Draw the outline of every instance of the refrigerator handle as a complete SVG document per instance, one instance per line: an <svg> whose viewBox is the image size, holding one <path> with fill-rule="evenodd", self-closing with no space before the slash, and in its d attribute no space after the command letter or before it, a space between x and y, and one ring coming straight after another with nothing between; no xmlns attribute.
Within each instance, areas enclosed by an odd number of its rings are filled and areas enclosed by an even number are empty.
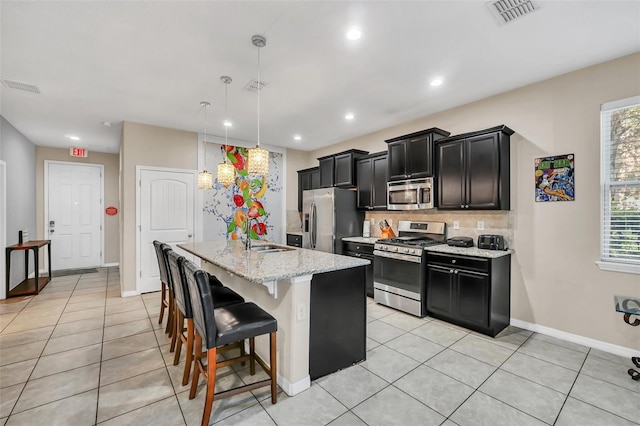
<svg viewBox="0 0 640 426"><path fill-rule="evenodd" d="M311 249L315 250L316 248L317 234L317 211L315 202L314 202L311 207L311 231L310 235L311 243Z"/></svg>

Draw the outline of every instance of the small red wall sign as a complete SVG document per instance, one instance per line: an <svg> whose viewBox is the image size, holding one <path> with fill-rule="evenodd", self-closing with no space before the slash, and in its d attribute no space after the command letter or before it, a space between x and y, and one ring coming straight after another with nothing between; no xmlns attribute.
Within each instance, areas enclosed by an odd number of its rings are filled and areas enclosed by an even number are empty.
<svg viewBox="0 0 640 426"><path fill-rule="evenodd" d="M118 209L117 208L113 206L110 206L105 209L105 213L110 216L113 216L117 214L118 213Z"/></svg>

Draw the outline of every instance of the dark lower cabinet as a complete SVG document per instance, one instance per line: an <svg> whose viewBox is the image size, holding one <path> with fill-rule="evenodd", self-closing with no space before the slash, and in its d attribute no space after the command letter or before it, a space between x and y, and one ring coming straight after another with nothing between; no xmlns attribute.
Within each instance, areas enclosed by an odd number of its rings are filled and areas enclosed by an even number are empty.
<svg viewBox="0 0 640 426"><path fill-rule="evenodd" d="M298 234L293 234L287 233L286 236L286 243L288 246L299 247L297 248L302 248L302 239L303 239L302 235Z"/></svg>
<svg viewBox="0 0 640 426"><path fill-rule="evenodd" d="M427 310L429 315L448 321L493 337L510 324L510 254L496 258L484 258L428 252L427 257Z"/></svg>
<svg viewBox="0 0 640 426"><path fill-rule="evenodd" d="M373 252L374 248L374 244L349 242L345 241L343 244L343 255L362 258L370 261L370 264L365 267L366 294L370 297L374 297L373 277L374 271L373 267L374 257Z"/></svg>
<svg viewBox="0 0 640 426"><path fill-rule="evenodd" d="M365 271L363 266L349 269L319 274L314 274L311 283L310 312L310 319L309 373L312 380L340 370L366 359L366 301L364 283Z"/></svg>

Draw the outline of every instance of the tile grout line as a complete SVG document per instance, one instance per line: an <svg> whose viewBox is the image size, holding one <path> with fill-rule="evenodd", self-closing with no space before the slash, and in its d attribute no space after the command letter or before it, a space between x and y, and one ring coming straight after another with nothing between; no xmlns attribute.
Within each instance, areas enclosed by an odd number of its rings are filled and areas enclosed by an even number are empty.
<svg viewBox="0 0 640 426"><path fill-rule="evenodd" d="M94 424L97 425L100 405L100 398L101 376L102 368L104 353L104 339L106 326L107 306L107 302L108 298L107 296L109 289L108 281L110 271L107 267L107 275L105 283L105 289L104 312L103 317L102 336L101 340L100 361L100 366L98 370L98 382L96 399L95 406L96 407Z"/></svg>
<svg viewBox="0 0 640 426"><path fill-rule="evenodd" d="M32 369L27 379L24 383L24 385L20 393L16 399L7 418L7 422L8 422L14 411L17 404L25 390L39 362L42 357L42 354L46 348L50 340L53 333L59 322L59 320L63 313L60 313L58 320L54 326L49 337L47 341L40 352L40 354L37 358L37 360ZM29 301L23 308L21 311L25 309L36 297L34 296ZM78 277L74 286L74 291L77 286L80 279ZM64 305L62 312L64 312L64 308L68 305L68 301L71 296L69 297ZM31 407L30 409L38 407ZM26 409L22 412L27 411Z"/></svg>

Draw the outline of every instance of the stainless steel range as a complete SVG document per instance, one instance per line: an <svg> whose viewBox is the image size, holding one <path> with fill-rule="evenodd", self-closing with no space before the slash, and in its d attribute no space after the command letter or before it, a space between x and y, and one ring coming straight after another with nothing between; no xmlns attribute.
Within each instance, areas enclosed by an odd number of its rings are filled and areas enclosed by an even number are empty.
<svg viewBox="0 0 640 426"><path fill-rule="evenodd" d="M426 254L423 247L444 243L446 236L446 224L442 222L424 222L398 221L399 237L376 241L374 248L374 301L392 307L417 316L422 317L426 315Z"/></svg>

